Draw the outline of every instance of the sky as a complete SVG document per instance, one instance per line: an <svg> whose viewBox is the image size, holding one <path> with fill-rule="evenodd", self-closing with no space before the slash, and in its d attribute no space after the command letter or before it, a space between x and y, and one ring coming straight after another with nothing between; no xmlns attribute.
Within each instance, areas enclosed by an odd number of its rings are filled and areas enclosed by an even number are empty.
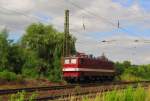
<svg viewBox="0 0 150 101"><path fill-rule="evenodd" d="M9 38L18 41L25 33L26 27L32 23L36 23L41 22L45 24L51 24L57 29L62 32L64 27L64 11L69 8L70 12L70 33L77 38L76 47L78 52L84 52L88 54L92 54L96 56L100 56L103 52L111 61L123 61L128 60L135 64L150 64L150 35L150 0L23 0L25 1L19 0L0 0L0 29L7 28L9 31ZM102 43L103 40L111 41L110 42ZM148 40L149 42L144 43L146 42L142 40ZM120 28L117 27L119 21ZM85 28L86 29L82 28L84 23ZM134 40L139 40L138 42L134 42Z"/></svg>

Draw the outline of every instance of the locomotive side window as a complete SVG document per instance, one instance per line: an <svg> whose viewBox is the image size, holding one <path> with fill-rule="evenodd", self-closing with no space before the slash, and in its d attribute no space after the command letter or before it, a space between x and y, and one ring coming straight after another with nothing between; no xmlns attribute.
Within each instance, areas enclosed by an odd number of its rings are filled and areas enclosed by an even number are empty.
<svg viewBox="0 0 150 101"><path fill-rule="evenodd" d="M77 63L77 59L71 59L71 64L76 64Z"/></svg>
<svg viewBox="0 0 150 101"><path fill-rule="evenodd" d="M83 64L84 63L84 59L81 59L80 62L80 64Z"/></svg>
<svg viewBox="0 0 150 101"><path fill-rule="evenodd" d="M70 60L69 59L65 59L64 63L67 64L71 63L70 62Z"/></svg>

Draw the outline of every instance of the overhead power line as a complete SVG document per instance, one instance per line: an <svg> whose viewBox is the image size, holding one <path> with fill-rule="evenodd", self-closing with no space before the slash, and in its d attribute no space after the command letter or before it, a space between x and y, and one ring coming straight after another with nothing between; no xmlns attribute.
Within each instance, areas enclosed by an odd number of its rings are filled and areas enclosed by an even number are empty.
<svg viewBox="0 0 150 101"><path fill-rule="evenodd" d="M106 22L110 24L111 24L111 25L116 27L116 24L115 24L104 17L96 14L90 11L91 10L86 10L82 7L78 5L70 0L65 0L68 2L73 5L73 6L78 8L82 10L86 13L87 13L96 17L98 17L102 19Z"/></svg>
<svg viewBox="0 0 150 101"><path fill-rule="evenodd" d="M119 23L119 28L118 28L117 21L115 25L112 21L111 21L102 16L99 15L94 13L91 11L86 9L86 10L82 7L78 5L70 0L66 0L66 1L75 7L82 10L83 11L88 14L99 18L104 20L106 22L113 26L119 29L121 29L123 32L136 34L136 37L137 35L140 39L145 40L144 38L140 36L136 33L132 31L127 30L127 29L122 27L120 21Z"/></svg>
<svg viewBox="0 0 150 101"><path fill-rule="evenodd" d="M33 20L40 21L41 19L36 16L32 15L28 15L22 12L15 10L9 9L4 7L0 7L0 9L1 9L5 10L9 12L13 12L19 14L20 14L27 18L32 18Z"/></svg>

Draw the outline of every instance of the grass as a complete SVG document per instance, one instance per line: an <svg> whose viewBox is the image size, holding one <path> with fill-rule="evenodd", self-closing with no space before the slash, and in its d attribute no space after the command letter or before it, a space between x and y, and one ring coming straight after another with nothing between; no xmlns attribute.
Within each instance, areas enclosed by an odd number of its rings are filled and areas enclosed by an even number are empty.
<svg viewBox="0 0 150 101"><path fill-rule="evenodd" d="M147 89L144 88L139 85L137 88L134 88L130 86L125 89L121 90L115 90L102 93L97 94L97 95L93 100L93 98L91 99L87 97L89 96L83 96L80 101L150 101L150 87ZM24 101L25 99L25 97L26 93L24 92L20 92L22 93L18 93L11 96L9 101ZM35 99L37 95L36 94L32 94L29 98L29 101L33 101L34 97ZM76 98L75 96L71 96L70 99L70 101L78 101L74 99Z"/></svg>
<svg viewBox="0 0 150 101"><path fill-rule="evenodd" d="M121 90L115 90L103 93L98 94L95 99L88 99L87 97L83 97L82 101L150 101L150 88L147 90L146 91L143 87L139 86L136 88L132 88L130 85L127 89Z"/></svg>
<svg viewBox="0 0 150 101"><path fill-rule="evenodd" d="M26 94L27 96L26 92L22 91L24 92L19 92L16 94L11 95L9 100L7 101L25 101L26 99ZM28 101L35 101L32 99L35 99L37 95L34 93L32 95L28 97Z"/></svg>

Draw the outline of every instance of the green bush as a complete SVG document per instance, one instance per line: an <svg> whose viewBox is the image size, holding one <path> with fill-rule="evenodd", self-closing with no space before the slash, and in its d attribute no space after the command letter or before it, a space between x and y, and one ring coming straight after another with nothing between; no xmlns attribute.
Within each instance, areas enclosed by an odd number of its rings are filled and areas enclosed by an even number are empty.
<svg viewBox="0 0 150 101"><path fill-rule="evenodd" d="M25 68L22 70L22 74L24 77L31 78L37 78L38 76L37 70L33 68L28 69L30 68Z"/></svg>
<svg viewBox="0 0 150 101"><path fill-rule="evenodd" d="M126 73L123 74L120 76L121 80L126 81L140 81L145 80L140 77L130 74L124 74Z"/></svg>
<svg viewBox="0 0 150 101"><path fill-rule="evenodd" d="M2 72L0 72L0 80L13 81L17 80L17 76L14 72L4 71Z"/></svg>
<svg viewBox="0 0 150 101"><path fill-rule="evenodd" d="M23 82L24 80L24 79L23 75L18 74L16 80L18 82Z"/></svg>

